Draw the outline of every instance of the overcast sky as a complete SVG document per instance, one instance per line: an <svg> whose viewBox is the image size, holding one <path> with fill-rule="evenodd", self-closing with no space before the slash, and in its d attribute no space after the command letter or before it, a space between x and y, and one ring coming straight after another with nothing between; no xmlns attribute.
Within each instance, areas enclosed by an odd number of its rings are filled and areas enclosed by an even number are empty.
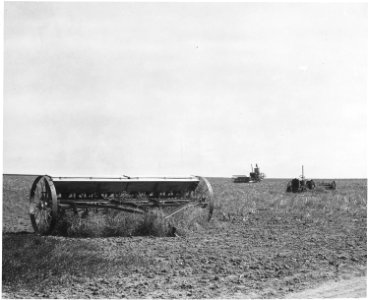
<svg viewBox="0 0 369 300"><path fill-rule="evenodd" d="M368 8L366 3L285 4L269 3L98 3L6 2L5 7L3 172L8 173L38 173L54 175L182 175L227 176L250 173L250 164L258 163L269 178L299 176L303 163L306 177L315 178L367 177L367 114L366 109L368 65Z"/></svg>

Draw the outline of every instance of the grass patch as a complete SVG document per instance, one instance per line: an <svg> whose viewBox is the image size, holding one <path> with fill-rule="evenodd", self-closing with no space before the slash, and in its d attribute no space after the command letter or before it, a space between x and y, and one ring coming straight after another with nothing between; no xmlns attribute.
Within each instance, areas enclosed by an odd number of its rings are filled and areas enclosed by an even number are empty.
<svg viewBox="0 0 369 300"><path fill-rule="evenodd" d="M52 235L73 237L115 237L119 236L123 237L138 236L156 236L160 237L169 236L173 236L174 232L172 223L165 219L165 213L159 209L153 210L143 215L122 212L111 209L110 210L97 212L90 212L87 214L79 214L77 215L70 211L64 212L59 219L52 234Z"/></svg>
<svg viewBox="0 0 369 300"><path fill-rule="evenodd" d="M158 210L153 210L144 215L143 221L139 223L134 232L134 235L151 236L157 236L161 237L166 236L173 236L171 226L165 218L165 214L162 210L156 209Z"/></svg>
<svg viewBox="0 0 369 300"><path fill-rule="evenodd" d="M350 223L354 220L358 220L364 225L366 220L367 200L366 182L362 181L360 185L355 182L343 181L337 180L337 191L318 190L295 194L282 192L276 193L275 191L284 191L285 187L283 181L272 181L255 184L233 184L233 189L225 189L217 191L217 183L213 184L216 195L215 218L221 221L260 220L261 216L266 214L264 212L273 212L269 216L279 217L287 221L301 223L311 223L323 225L332 222L336 223L341 221L346 220Z"/></svg>
<svg viewBox="0 0 369 300"><path fill-rule="evenodd" d="M209 212L207 208L195 207L190 207L187 209L185 209L171 218L169 218L170 226L176 228L175 233L181 236L186 236L191 234L194 232L200 231L207 227L209 223L208 220L208 214Z"/></svg>
<svg viewBox="0 0 369 300"><path fill-rule="evenodd" d="M88 212L88 215L86 212L77 215L70 211L63 212L58 220L52 235L56 235L74 237L103 237L126 236L132 236L143 221L143 216L126 213L112 210L107 210L109 211Z"/></svg>

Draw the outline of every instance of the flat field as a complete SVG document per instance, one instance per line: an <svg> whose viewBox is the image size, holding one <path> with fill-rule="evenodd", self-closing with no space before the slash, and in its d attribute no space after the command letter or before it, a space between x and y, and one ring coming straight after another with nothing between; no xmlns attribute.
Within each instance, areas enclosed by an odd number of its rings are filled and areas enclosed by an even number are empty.
<svg viewBox="0 0 369 300"><path fill-rule="evenodd" d="M285 192L288 179L267 179L258 184L234 183L228 178L209 178L216 196L214 216L209 223L195 224L181 236L171 237L138 236L122 237L93 237L38 236L33 234L28 215L28 194L34 177L24 176L3 176L3 239L2 298L285 298L325 282L366 276L367 248L367 180L337 180L337 190L327 191L319 188L315 191L301 194L290 194Z"/></svg>

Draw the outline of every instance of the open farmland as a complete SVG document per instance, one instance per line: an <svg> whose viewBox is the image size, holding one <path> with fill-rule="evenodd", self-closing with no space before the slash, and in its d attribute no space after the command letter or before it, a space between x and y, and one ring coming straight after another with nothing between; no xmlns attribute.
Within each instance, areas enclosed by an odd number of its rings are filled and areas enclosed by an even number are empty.
<svg viewBox="0 0 369 300"><path fill-rule="evenodd" d="M215 208L213 218L208 224L197 224L180 236L170 237L137 236L123 237L89 237L35 236L32 231L28 215L28 193L34 177L23 176L3 176L3 269L2 273L3 297L7 298L123 298L239 298L243 297L262 298L280 298L316 286L324 281L352 278L356 276L366 276L367 234L367 180L337 180L337 191L326 191L321 189L303 194L285 194L285 188L288 180L268 179L258 184L237 184L226 178L209 178L215 193Z"/></svg>

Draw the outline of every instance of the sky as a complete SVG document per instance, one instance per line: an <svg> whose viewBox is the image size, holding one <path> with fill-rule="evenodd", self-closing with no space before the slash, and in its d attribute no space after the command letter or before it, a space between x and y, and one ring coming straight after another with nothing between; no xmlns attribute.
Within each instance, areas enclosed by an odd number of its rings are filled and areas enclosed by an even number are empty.
<svg viewBox="0 0 369 300"><path fill-rule="evenodd" d="M299 176L303 164L308 178L367 178L367 98L368 68L368 3L218 3L58 2L5 2L4 15L3 173L104 176L109 175L196 175L229 177L235 174L247 174L256 162L268 178L289 178Z"/></svg>

